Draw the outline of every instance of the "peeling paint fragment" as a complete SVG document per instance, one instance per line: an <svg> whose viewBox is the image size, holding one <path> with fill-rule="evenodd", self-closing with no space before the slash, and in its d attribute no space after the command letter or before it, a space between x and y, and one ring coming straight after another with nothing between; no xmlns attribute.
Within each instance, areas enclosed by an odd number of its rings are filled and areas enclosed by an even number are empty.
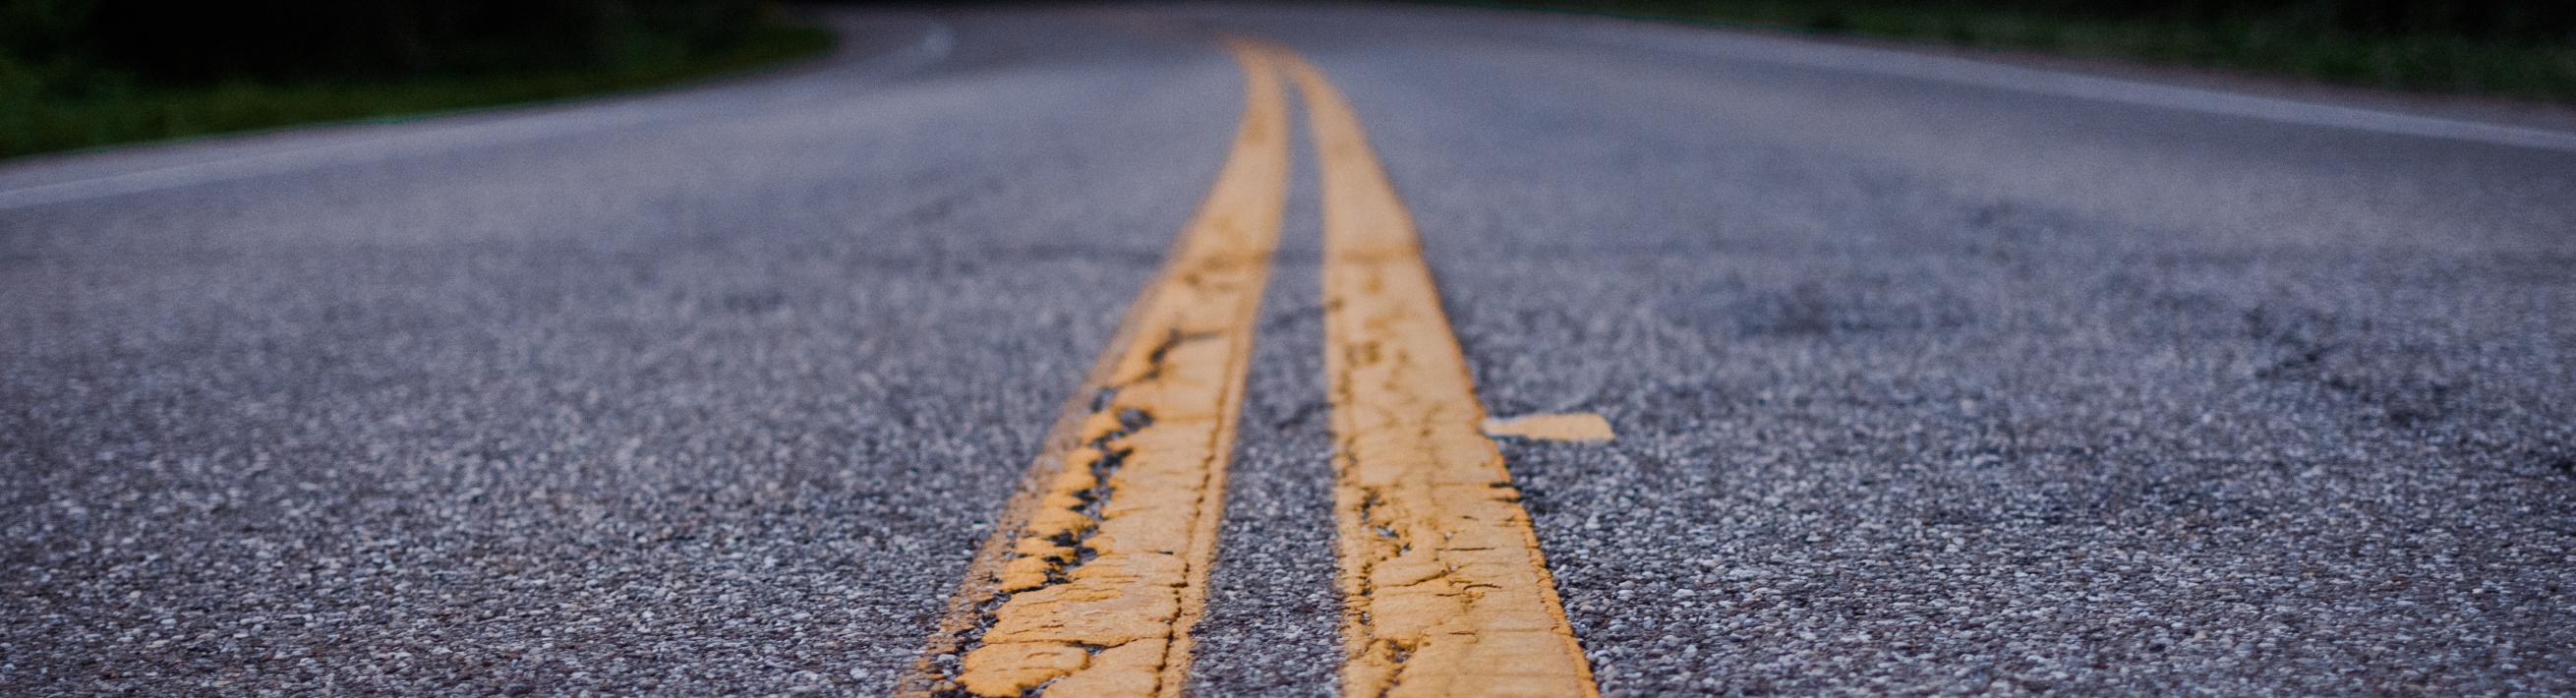
<svg viewBox="0 0 2576 698"><path fill-rule="evenodd" d="M1481 428L1486 435L1497 437L1515 437L1557 441L1609 441L1616 438L1609 422L1598 413L1578 413L1534 414L1508 418L1491 418L1483 420Z"/></svg>

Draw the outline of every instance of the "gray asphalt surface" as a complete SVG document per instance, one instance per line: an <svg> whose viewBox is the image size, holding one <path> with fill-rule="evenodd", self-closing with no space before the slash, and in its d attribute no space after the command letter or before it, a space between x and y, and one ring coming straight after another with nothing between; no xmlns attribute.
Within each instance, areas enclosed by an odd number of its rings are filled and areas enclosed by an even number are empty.
<svg viewBox="0 0 2576 698"><path fill-rule="evenodd" d="M882 693L906 666L1048 424L1213 176L1240 104L1239 76L1208 32L1251 30L1299 48L1348 92L1414 214L1485 400L1495 413L1599 410L1622 432L1612 444L1505 444L1573 621L1607 693L2576 693L2576 136L2069 76L1987 64L1697 29L1451 9L1104 6L845 16L853 49L825 66L678 92L400 124L338 127L0 165L0 693ZM1256 360L1194 684L1201 694L1330 695L1337 654L1311 161L1303 161Z"/></svg>

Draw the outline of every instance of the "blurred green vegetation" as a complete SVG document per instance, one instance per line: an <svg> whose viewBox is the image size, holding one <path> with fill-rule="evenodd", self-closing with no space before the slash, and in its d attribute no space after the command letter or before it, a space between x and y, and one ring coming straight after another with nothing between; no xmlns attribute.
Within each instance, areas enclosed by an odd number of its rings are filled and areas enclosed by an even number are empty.
<svg viewBox="0 0 2576 698"><path fill-rule="evenodd" d="M829 30L792 23L774 7L757 0L252 0L182 3L147 0L0 0L0 157L302 123L407 115L639 88L742 70L826 51L834 40Z"/></svg>
<svg viewBox="0 0 2576 698"><path fill-rule="evenodd" d="M1475 4L1596 12L1650 18L1757 25L1813 32L1929 41L1964 46L2031 50L2281 74L2337 83L2430 92L2472 94L2560 102L2576 101L2576 0L2134 0L2130 2L2086 2L2077 0L1578 0L1470 0Z"/></svg>

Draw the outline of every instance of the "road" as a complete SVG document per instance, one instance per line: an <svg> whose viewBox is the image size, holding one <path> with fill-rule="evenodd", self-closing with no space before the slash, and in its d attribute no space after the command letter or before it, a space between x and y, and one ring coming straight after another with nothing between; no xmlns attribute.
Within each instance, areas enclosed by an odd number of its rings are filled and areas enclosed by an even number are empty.
<svg viewBox="0 0 2576 698"><path fill-rule="evenodd" d="M1136 637L1162 648L1129 678L1168 695L1335 695L1347 687L1605 693L2576 693L2576 135L1757 34L1438 7L1103 6L834 14L849 47L823 64L664 93L391 123L326 127L0 164L0 693L867 693L1011 685L1061 649L1075 666L1031 680L1109 680ZM1107 598L1164 593L1134 638L1055 638L1059 598L1116 563ZM1476 434L1483 414L1606 419L1609 441ZM1384 580L1421 554L1459 594L1399 606ZM1081 520L1046 517L1048 496L1082 498Z"/></svg>

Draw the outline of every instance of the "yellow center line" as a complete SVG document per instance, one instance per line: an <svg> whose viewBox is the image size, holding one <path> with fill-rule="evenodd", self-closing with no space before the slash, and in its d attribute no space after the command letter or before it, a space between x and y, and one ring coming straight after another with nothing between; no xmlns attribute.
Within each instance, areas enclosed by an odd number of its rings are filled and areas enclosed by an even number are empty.
<svg viewBox="0 0 2576 698"><path fill-rule="evenodd" d="M1178 237L1166 265L1133 303L1117 337L1057 426L1025 485L978 553L917 669L897 693L919 695L960 691L984 696L1019 696L1032 689L1070 695L1179 695L1184 688L1191 646L1189 630L1202 615L1205 584L1220 524L1224 485L1260 301L1280 226L1289 169L1286 98L1267 50L1239 42L1231 48L1246 77L1246 103L1230 153L1202 209Z"/></svg>
<svg viewBox="0 0 2576 698"><path fill-rule="evenodd" d="M1598 696L1591 672L1566 619L1531 526L1495 442L1479 430L1485 415L1460 348L1444 315L1409 214L1391 185L1350 106L1317 69L1292 55L1282 59L1302 91L1321 164L1325 244L1326 350L1336 448L1336 497L1341 582L1345 596L1343 693L1347 696Z"/></svg>

